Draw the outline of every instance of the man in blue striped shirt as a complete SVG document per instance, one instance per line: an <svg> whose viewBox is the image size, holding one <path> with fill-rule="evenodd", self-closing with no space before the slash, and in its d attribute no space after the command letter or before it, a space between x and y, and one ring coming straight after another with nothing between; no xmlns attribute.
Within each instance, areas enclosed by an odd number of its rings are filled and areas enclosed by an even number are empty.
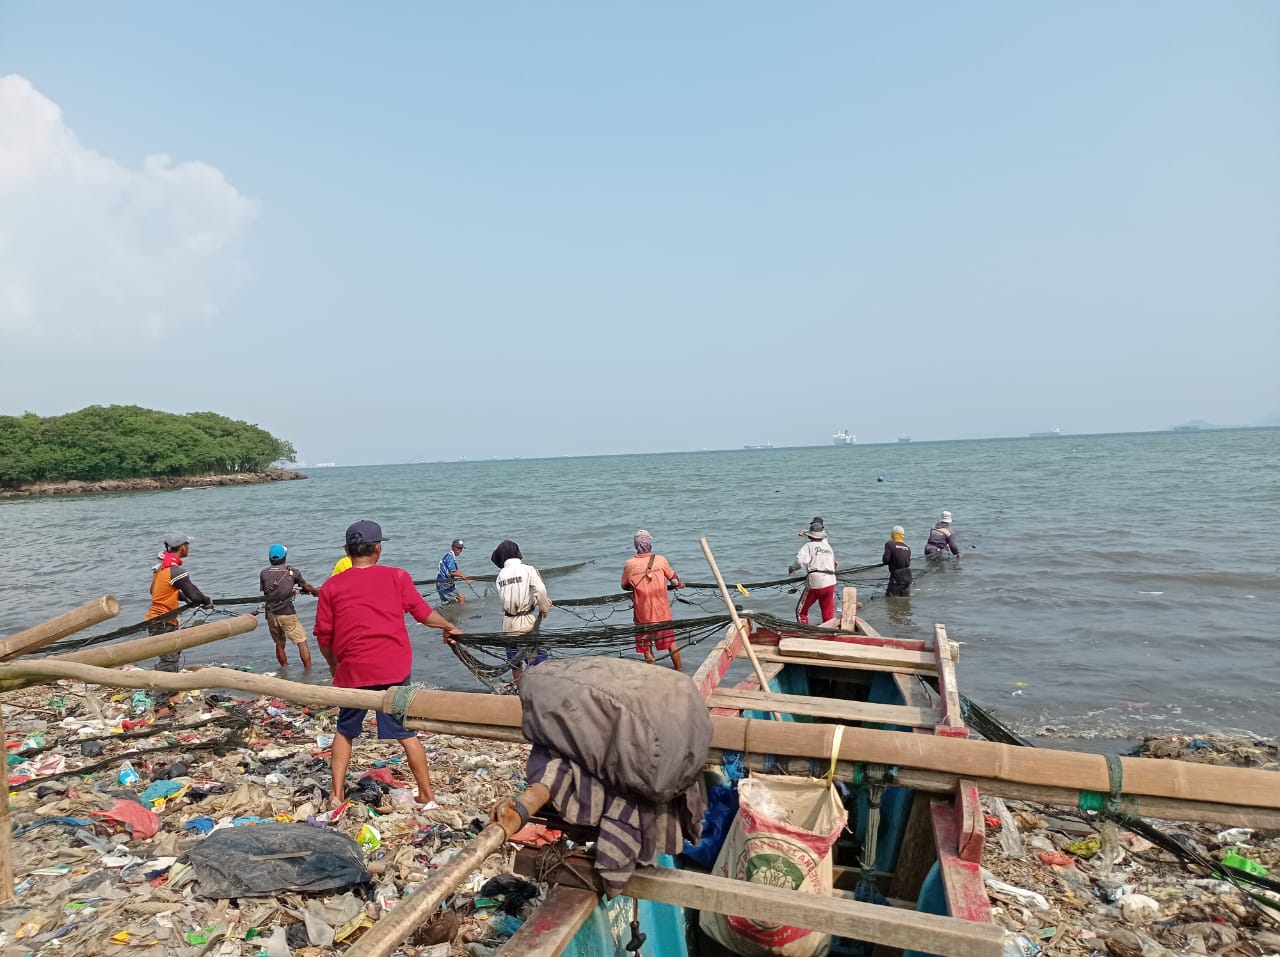
<svg viewBox="0 0 1280 957"><path fill-rule="evenodd" d="M460 539L454 539L449 550L444 555L439 564L436 585L438 595L441 603L465 603L465 596L458 592L456 586L456 580L470 582L470 578L459 570L457 560L464 548L464 542Z"/></svg>

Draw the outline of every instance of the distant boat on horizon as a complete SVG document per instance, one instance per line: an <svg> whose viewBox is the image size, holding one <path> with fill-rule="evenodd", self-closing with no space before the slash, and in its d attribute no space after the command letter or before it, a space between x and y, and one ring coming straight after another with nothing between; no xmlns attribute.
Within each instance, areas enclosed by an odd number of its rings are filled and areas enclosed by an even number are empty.
<svg viewBox="0 0 1280 957"><path fill-rule="evenodd" d="M1029 433L1029 437L1034 438L1054 438L1062 436L1062 430L1059 428L1055 428L1046 432L1037 432Z"/></svg>
<svg viewBox="0 0 1280 957"><path fill-rule="evenodd" d="M838 446L850 446L856 444L856 435L846 430L835 433L832 438L833 445Z"/></svg>
<svg viewBox="0 0 1280 957"><path fill-rule="evenodd" d="M745 445L742 447L747 450L757 450L770 449L774 448L773 444L770 442L765 444Z"/></svg>
<svg viewBox="0 0 1280 957"><path fill-rule="evenodd" d="M911 436L907 434L902 434L897 437L897 443L907 444L912 441Z"/></svg>
<svg viewBox="0 0 1280 957"><path fill-rule="evenodd" d="M1175 432L1196 432L1201 430L1203 426L1196 424L1184 424L1171 427L1171 430Z"/></svg>

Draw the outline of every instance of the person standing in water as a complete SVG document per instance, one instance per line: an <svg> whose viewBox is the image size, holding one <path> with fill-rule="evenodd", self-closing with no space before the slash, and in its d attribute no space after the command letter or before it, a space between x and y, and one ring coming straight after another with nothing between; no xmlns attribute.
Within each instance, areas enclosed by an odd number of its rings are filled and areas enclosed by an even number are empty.
<svg viewBox="0 0 1280 957"><path fill-rule="evenodd" d="M940 520L932 527L924 551L926 558L943 553L949 549L953 555L959 556L960 552L956 541L954 532L951 527L952 515L951 511L942 511Z"/></svg>
<svg viewBox="0 0 1280 957"><path fill-rule="evenodd" d="M886 597L905 597L909 595L912 582L912 575L910 567L911 557L911 549L905 543L905 532L902 526L894 526L891 532L891 539L885 543L882 562L889 570L889 579L885 594Z"/></svg>
<svg viewBox="0 0 1280 957"><path fill-rule="evenodd" d="M502 631L505 635L514 636L530 634L536 631L546 617L552 604L542 579L536 568L523 562L518 543L505 539L491 554L491 561L499 569L496 584L503 607ZM547 660L548 656L545 650L535 645L514 645L506 649L506 657L511 666L513 680L518 687L525 666L533 667Z"/></svg>
<svg viewBox="0 0 1280 957"><path fill-rule="evenodd" d="M265 612L269 633L275 644L276 657L281 666L287 666L286 640L296 645L304 669L311 669L312 662L305 629L299 620L293 600L295 595L301 593L318 596L320 590L306 582L301 572L286 563L287 549L281 544L273 544L268 550L269 566L260 572L260 589L265 597Z"/></svg>
<svg viewBox="0 0 1280 957"><path fill-rule="evenodd" d="M665 557L652 552L653 538L647 530L641 529L635 533L632 543L637 555L627 561L622 572L621 587L633 595L633 620L636 625L669 622L672 618L671 606L668 592L668 582L678 589L684 585ZM680 651L675 645L675 631L669 629L647 634L637 634L634 648L651 664L655 664L654 647L655 640L658 651L669 651L673 668L678 671L682 670Z"/></svg>
<svg viewBox="0 0 1280 957"><path fill-rule="evenodd" d="M443 556L439 564L436 582L437 593L442 604L462 604L466 601L465 596L457 590L457 581L471 582L470 577L460 571L457 562L465 546L463 540L456 538L452 541L450 548Z"/></svg>
<svg viewBox="0 0 1280 957"><path fill-rule="evenodd" d="M178 610L181 600L210 609L213 601L193 583L183 563L190 553L190 537L183 533L173 532L165 537L162 550L158 555L158 563L152 567L151 604L144 618L149 624L147 630L149 635L161 635L179 629L179 619L170 616ZM180 672L180 651L159 655L155 671Z"/></svg>
<svg viewBox="0 0 1280 957"><path fill-rule="evenodd" d="M795 563L788 567L788 575L802 568L806 570L805 588L797 604L796 615L799 623L808 624L808 611L815 602L819 604L823 622L835 618L835 589L837 580L835 574L838 566L822 517L814 517L807 531L803 530L797 534L808 539L798 552Z"/></svg>

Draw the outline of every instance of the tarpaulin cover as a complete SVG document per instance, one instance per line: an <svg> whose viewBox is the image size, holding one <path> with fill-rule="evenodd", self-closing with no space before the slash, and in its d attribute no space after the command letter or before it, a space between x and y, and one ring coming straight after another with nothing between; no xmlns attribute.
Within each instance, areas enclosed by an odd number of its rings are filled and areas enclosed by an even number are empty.
<svg viewBox="0 0 1280 957"><path fill-rule="evenodd" d="M300 823L270 823L216 831L187 853L198 879L198 894L203 897L218 899L275 895L285 891L314 892L347 888L370 880L359 846L345 834Z"/></svg>

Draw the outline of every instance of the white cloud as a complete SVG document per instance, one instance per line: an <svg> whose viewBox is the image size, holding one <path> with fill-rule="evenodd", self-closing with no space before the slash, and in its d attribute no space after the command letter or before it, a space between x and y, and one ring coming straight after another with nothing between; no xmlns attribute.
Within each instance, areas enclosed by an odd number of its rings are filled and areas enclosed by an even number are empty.
<svg viewBox="0 0 1280 957"><path fill-rule="evenodd" d="M241 194L216 167L200 162L176 163L166 155L151 155L135 170L84 146L64 123L60 108L19 75L0 76L0 337L93 339L115 334L161 336L176 327L217 314L219 297L244 271L238 248L248 227L258 214L257 203Z"/></svg>

